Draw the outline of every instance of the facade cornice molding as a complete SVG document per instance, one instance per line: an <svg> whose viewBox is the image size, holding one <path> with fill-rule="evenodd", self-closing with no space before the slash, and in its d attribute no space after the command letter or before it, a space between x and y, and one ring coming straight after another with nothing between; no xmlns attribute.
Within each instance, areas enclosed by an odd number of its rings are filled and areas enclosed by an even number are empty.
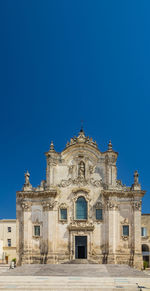
<svg viewBox="0 0 150 291"><path fill-rule="evenodd" d="M51 189L53 190L37 191L17 191L17 198L41 198L56 197L57 195L60 191L56 189L57 190Z"/></svg>
<svg viewBox="0 0 150 291"><path fill-rule="evenodd" d="M146 192L145 190L128 191L110 190L102 190L102 194L106 197L111 196L123 197L121 198L126 197L131 197L133 198L137 196L139 197L143 197L144 196Z"/></svg>

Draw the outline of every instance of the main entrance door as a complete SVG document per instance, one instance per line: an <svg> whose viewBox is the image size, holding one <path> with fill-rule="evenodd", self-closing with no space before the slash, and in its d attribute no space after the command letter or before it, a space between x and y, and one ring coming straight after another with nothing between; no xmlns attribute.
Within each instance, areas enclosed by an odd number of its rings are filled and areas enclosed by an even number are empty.
<svg viewBox="0 0 150 291"><path fill-rule="evenodd" d="M86 259L87 257L87 236L75 236L75 258L78 259Z"/></svg>

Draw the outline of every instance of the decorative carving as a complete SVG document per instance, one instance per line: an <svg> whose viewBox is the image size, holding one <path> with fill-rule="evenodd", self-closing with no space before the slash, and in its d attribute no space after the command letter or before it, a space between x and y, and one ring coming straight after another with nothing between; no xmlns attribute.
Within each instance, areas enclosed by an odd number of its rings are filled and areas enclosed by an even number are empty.
<svg viewBox="0 0 150 291"><path fill-rule="evenodd" d="M85 177L85 164L82 160L79 164L78 177L80 177L82 179L86 178Z"/></svg>
<svg viewBox="0 0 150 291"><path fill-rule="evenodd" d="M68 208L66 207L68 206L64 203L61 203L59 206L59 208L64 209Z"/></svg>
<svg viewBox="0 0 150 291"><path fill-rule="evenodd" d="M132 201L132 206L135 211L141 211L141 201L134 201L133 203Z"/></svg>
<svg viewBox="0 0 150 291"><path fill-rule="evenodd" d="M49 201L51 202L47 201L43 201L42 203L43 209L44 211L48 211L53 209L56 203L56 201Z"/></svg>
<svg viewBox="0 0 150 291"><path fill-rule="evenodd" d="M30 193L29 191L17 192L17 198L32 198L30 199L37 198L44 198L55 197L58 193L59 191L55 189L52 189L48 191L36 191L32 189L32 190Z"/></svg>
<svg viewBox="0 0 150 291"><path fill-rule="evenodd" d="M91 178L90 181L91 184L96 187L100 187L102 184L102 179L98 180L94 180L94 178Z"/></svg>
<svg viewBox="0 0 150 291"><path fill-rule="evenodd" d="M96 166L92 165L90 165L89 168L89 173L92 174L96 171L95 170Z"/></svg>
<svg viewBox="0 0 150 291"><path fill-rule="evenodd" d="M102 209L103 207L103 205L101 201L98 201L95 206L96 209Z"/></svg>
<svg viewBox="0 0 150 291"><path fill-rule="evenodd" d="M92 222L84 221L73 221L73 223L72 221L68 227L68 229L72 231L76 230L80 231L84 230L85 231L92 231L94 230L94 226Z"/></svg>
<svg viewBox="0 0 150 291"><path fill-rule="evenodd" d="M68 180L62 180L58 186L59 187L66 187L72 185L86 186L89 183L96 187L98 187L102 186L102 179L100 180L94 180L94 178L89 179L91 180L86 180L84 177L80 176L78 178L74 179L69 178Z"/></svg>
<svg viewBox="0 0 150 291"><path fill-rule="evenodd" d="M76 193L81 192L79 193L84 192L85 195L89 193L91 191L89 189L78 187L80 188L76 188L71 191L76 194Z"/></svg>
<svg viewBox="0 0 150 291"><path fill-rule="evenodd" d="M32 185L31 185L29 180L30 176L29 172L27 171L25 174L25 182L23 188L24 191L31 191L32 189Z"/></svg>
<svg viewBox="0 0 150 291"><path fill-rule="evenodd" d="M128 218L125 218L122 222L121 220L121 224L126 225L130 224L129 223Z"/></svg>
<svg viewBox="0 0 150 291"><path fill-rule="evenodd" d="M137 171L135 171L134 174L134 184L132 184L131 189L134 190L141 190L141 185L139 184L139 180L138 179L139 175Z"/></svg>
<svg viewBox="0 0 150 291"><path fill-rule="evenodd" d="M122 236L122 239L125 241L129 240L129 236Z"/></svg>
<svg viewBox="0 0 150 291"><path fill-rule="evenodd" d="M78 185L81 186L79 185L83 186L87 185L87 182L85 178L81 176L77 177L79 178L73 179L69 178L68 180L62 180L60 184L57 186L62 187L66 187L72 184L74 185Z"/></svg>
<svg viewBox="0 0 150 291"><path fill-rule="evenodd" d="M107 201L107 209L110 210L117 210L118 208L118 203L115 201Z"/></svg>
<svg viewBox="0 0 150 291"><path fill-rule="evenodd" d="M93 140L93 139L88 137L88 136L86 137L84 132L83 129L81 129L78 136L77 137L75 136L72 138L71 138L70 142L67 142L66 147L68 147L75 144L82 143L88 144L94 146L96 148L98 147L96 142L94 141Z"/></svg>
<svg viewBox="0 0 150 291"><path fill-rule="evenodd" d="M21 205L24 211L29 212L31 211L32 202L26 201L28 202L23 202Z"/></svg>

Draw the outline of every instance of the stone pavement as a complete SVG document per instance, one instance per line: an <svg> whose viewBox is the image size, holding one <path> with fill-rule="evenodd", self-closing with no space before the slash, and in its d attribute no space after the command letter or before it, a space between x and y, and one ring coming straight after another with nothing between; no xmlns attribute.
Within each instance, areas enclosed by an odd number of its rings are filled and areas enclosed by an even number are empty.
<svg viewBox="0 0 150 291"><path fill-rule="evenodd" d="M61 264L56 265L26 265L18 267L13 270L8 270L0 274L0 290L11 291L17 290L20 291L26 290L31 291L49 290L50 291L97 291L126 290L130 291L141 290L150 290L150 275L144 272L139 271L132 268L126 265L100 265L96 264L88 265L83 264L79 265Z"/></svg>

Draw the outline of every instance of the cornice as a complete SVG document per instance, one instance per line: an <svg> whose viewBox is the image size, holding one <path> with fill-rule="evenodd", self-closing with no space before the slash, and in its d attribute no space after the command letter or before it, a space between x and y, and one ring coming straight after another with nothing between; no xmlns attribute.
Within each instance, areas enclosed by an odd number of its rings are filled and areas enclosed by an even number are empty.
<svg viewBox="0 0 150 291"><path fill-rule="evenodd" d="M16 192L17 198L41 198L56 197L59 192L59 190L55 189L57 190L51 189L53 190L37 191L18 191Z"/></svg>
<svg viewBox="0 0 150 291"><path fill-rule="evenodd" d="M121 190L102 190L102 194L106 197L110 196L125 197L132 197L132 198L136 196L141 197L143 197L145 195L146 191L144 190L140 190L132 191L134 190L129 191Z"/></svg>

